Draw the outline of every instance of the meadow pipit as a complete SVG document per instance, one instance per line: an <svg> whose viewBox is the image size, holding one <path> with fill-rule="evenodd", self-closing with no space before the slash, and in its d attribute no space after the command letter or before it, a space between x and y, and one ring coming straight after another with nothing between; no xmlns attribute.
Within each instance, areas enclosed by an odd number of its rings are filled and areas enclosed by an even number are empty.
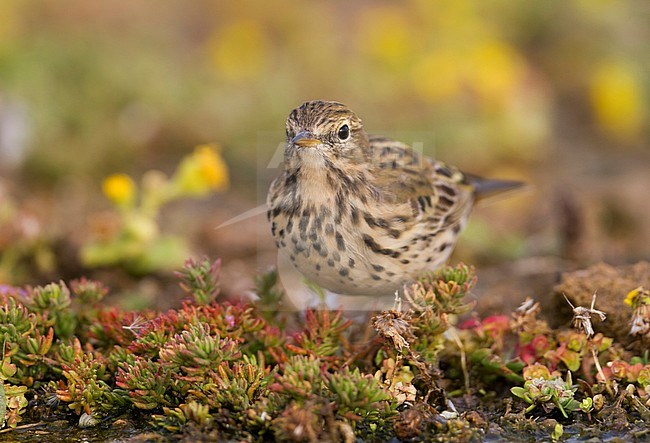
<svg viewBox="0 0 650 443"><path fill-rule="evenodd" d="M323 287L339 294L380 296L392 294L405 283L444 264L451 253L460 232L465 225L475 200L485 195L519 186L519 182L487 180L465 174L454 168L419 154L403 143L383 137L367 135L359 117L342 103L310 100L293 110L286 121L286 143L283 172L272 184L267 198L269 223L280 254L286 254L291 262L304 276Z"/></svg>

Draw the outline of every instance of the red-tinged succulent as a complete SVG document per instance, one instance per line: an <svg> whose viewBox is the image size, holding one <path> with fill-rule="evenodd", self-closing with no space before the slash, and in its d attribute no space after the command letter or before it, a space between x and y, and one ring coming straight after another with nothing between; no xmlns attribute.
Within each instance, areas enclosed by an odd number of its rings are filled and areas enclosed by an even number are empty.
<svg viewBox="0 0 650 443"><path fill-rule="evenodd" d="M95 320L88 326L87 337L94 347L109 350L114 346L128 347L140 333L140 331L150 319L151 314L144 312L126 312L114 307L112 308L100 309L97 311Z"/></svg>
<svg viewBox="0 0 650 443"><path fill-rule="evenodd" d="M173 310L169 310L148 321L143 324L135 331L136 335L134 339L128 347L129 352L141 356L151 358L157 358L160 348L175 334L183 330L185 323L185 319L179 315L177 311Z"/></svg>
<svg viewBox="0 0 650 443"><path fill-rule="evenodd" d="M297 355L289 358L275 374L275 382L268 387L273 391L288 397L294 400L299 404L309 400L313 396L318 396L322 394L324 387L324 373L327 367L325 363L318 358L311 356Z"/></svg>
<svg viewBox="0 0 650 443"><path fill-rule="evenodd" d="M50 325L54 323L43 313L35 313L11 297L7 303L0 307L0 336L4 339L2 344L4 356L11 357L13 362L16 366L16 370L8 380L12 383L31 386L35 383L40 386L40 380L44 378L50 370L50 362L47 357L52 347L54 336L54 328Z"/></svg>
<svg viewBox="0 0 650 443"><path fill-rule="evenodd" d="M199 262L191 258L186 261L182 270L174 274L181 280L180 285L182 289L192 297L196 304L201 305L205 305L214 302L217 298L220 292L219 285L219 274L221 266L220 259L212 261L206 257Z"/></svg>
<svg viewBox="0 0 650 443"><path fill-rule="evenodd" d="M107 287L103 283L88 279L84 277L79 278L70 282L70 288L73 295L81 301L86 307L94 305L102 301L109 291Z"/></svg>
<svg viewBox="0 0 650 443"><path fill-rule="evenodd" d="M615 360L607 363L603 370L603 372L607 379L614 379L622 382L634 384L643 389L647 389L650 384L650 364L640 362L630 363L620 360Z"/></svg>
<svg viewBox="0 0 650 443"><path fill-rule="evenodd" d="M465 304L462 300L471 290L477 281L473 267L460 264L454 267L446 267L419 279L417 283L406 287L404 293L406 299L415 311L431 311L448 314L461 314L470 310L474 304Z"/></svg>
<svg viewBox="0 0 650 443"><path fill-rule="evenodd" d="M581 363L581 355L579 352L569 349L569 345L566 343L562 343L554 350L548 351L544 356L546 360L550 362L554 369L560 361L570 370L575 372L575 371L579 370Z"/></svg>
<svg viewBox="0 0 650 443"><path fill-rule="evenodd" d="M349 418L354 421L374 415L388 417L394 414L396 404L392 400L392 395L384 389L374 377L368 374L363 374L357 369L352 370L347 367L338 372L327 374L325 381L328 395L333 402L336 413L340 416Z"/></svg>
<svg viewBox="0 0 650 443"><path fill-rule="evenodd" d="M474 304L464 302L464 298L471 290L477 281L472 267L460 264L454 267L447 267L421 278L415 283L404 287L404 296L410 305L411 329L415 337L410 348L413 356L419 356L414 360L421 360L423 364L433 369L437 368L440 353L444 347L445 339L444 334L452 326L452 320L456 316L468 312Z"/></svg>
<svg viewBox="0 0 650 443"><path fill-rule="evenodd" d="M550 341L548 336L540 334L533 337L531 341L527 344L522 346L521 343L518 349L517 354L521 360L528 364L532 364L538 361L550 350L553 343Z"/></svg>
<svg viewBox="0 0 650 443"><path fill-rule="evenodd" d="M216 304L216 303L201 305L196 305L185 303L182 309L178 311L179 316L183 319L185 324L200 323L208 324L212 332L245 342L255 339L258 332L265 327L266 322L258 315L253 306L242 304L234 304L228 302Z"/></svg>
<svg viewBox="0 0 650 443"><path fill-rule="evenodd" d="M267 387L270 380L269 369L264 367L264 363L258 363L255 358L244 356L241 361L231 362L222 361L216 369L208 374L205 378L188 390L188 398L199 400L214 410L226 409L239 416L239 420L246 420L244 415L259 400L267 394Z"/></svg>
<svg viewBox="0 0 650 443"><path fill-rule="evenodd" d="M171 337L159 351L159 362L189 380L201 379L209 372L215 370L222 362L234 361L242 356L238 342L227 337L221 338L219 334L211 332L208 324L204 323L186 325L187 329Z"/></svg>
<svg viewBox="0 0 650 443"><path fill-rule="evenodd" d="M126 391L130 400L137 409L150 410L162 407L171 406L175 404L174 395L171 382L173 374L170 368L157 361L153 361L149 359L140 357L136 357L132 363L124 362L120 367L117 373L116 380L116 386Z"/></svg>
<svg viewBox="0 0 650 443"><path fill-rule="evenodd" d="M295 344L288 344L287 347L290 351L296 354L307 355L313 355L317 357L333 360L337 360L347 353L347 343L344 334L347 328L351 325L352 321L344 318L341 311L331 311L322 309L316 310L308 309L305 314L305 325L302 331L295 334L293 338Z"/></svg>
<svg viewBox="0 0 650 443"><path fill-rule="evenodd" d="M492 347L498 350L503 349L505 336L510 330L509 322L510 320L508 316L504 315L493 315L482 320L481 325L481 332L493 343Z"/></svg>
<svg viewBox="0 0 650 443"><path fill-rule="evenodd" d="M95 352L88 345L84 350L79 340L75 339L71 345L61 344L57 353L58 359L61 363L63 379L59 381L56 393L58 398L62 401L68 403L68 407L78 414L84 413L94 417L103 416L110 413L115 413L127 404L127 400L123 393L115 390L112 386L114 374L109 367L109 362L101 353Z"/></svg>

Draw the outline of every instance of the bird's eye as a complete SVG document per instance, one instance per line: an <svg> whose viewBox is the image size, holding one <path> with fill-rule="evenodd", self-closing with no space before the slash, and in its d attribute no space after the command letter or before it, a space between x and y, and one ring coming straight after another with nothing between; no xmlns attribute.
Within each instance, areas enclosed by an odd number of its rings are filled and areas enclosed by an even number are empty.
<svg viewBox="0 0 650 443"><path fill-rule="evenodd" d="M339 139L344 140L345 140L349 137L350 133L349 125L345 124L344 125L340 127L338 131L338 135Z"/></svg>

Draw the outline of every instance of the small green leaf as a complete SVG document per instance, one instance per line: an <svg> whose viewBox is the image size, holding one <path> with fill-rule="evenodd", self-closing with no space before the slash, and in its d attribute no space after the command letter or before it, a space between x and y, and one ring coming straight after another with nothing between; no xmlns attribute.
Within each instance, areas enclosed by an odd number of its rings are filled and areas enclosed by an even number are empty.
<svg viewBox="0 0 650 443"><path fill-rule="evenodd" d="M588 398L583 399L581 403L580 404L580 408L583 412L587 413L591 411L593 408L593 399L590 397L586 397Z"/></svg>
<svg viewBox="0 0 650 443"><path fill-rule="evenodd" d="M526 396L527 392L523 387L513 387L509 390L511 390L511 393L517 397L522 398L522 399Z"/></svg>
<svg viewBox="0 0 650 443"><path fill-rule="evenodd" d="M552 441L556 442L560 440L563 434L563 426L559 423L557 423L554 428L553 432L551 434Z"/></svg>

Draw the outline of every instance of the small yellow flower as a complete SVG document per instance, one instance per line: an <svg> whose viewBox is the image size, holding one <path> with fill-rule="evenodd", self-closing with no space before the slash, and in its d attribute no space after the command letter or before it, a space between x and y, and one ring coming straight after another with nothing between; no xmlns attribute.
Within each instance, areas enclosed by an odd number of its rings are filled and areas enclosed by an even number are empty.
<svg viewBox="0 0 650 443"><path fill-rule="evenodd" d="M636 297L637 297L640 292L640 290L643 288L639 287L628 292L624 301L625 305L632 306Z"/></svg>
<svg viewBox="0 0 650 443"><path fill-rule="evenodd" d="M221 191L226 189L229 183L229 179L227 166L218 152L219 147L215 144L200 145L196 147L194 152L183 159L176 173L173 178L174 183L178 187L178 191L186 195L203 196L212 191Z"/></svg>
<svg viewBox="0 0 650 443"><path fill-rule="evenodd" d="M119 206L126 206L132 204L135 198L136 188L134 183L130 176L122 173L117 173L109 176L103 181L102 188L104 194L110 201Z"/></svg>
<svg viewBox="0 0 650 443"><path fill-rule="evenodd" d="M199 174L210 187L211 189L218 190L222 190L226 188L228 184L228 172L226 164L218 153L216 145L201 145L196 148L194 155L195 155L197 161Z"/></svg>
<svg viewBox="0 0 650 443"><path fill-rule="evenodd" d="M645 93L643 82L633 67L622 62L611 61L602 64L594 69L590 84L590 98L597 122L605 132L622 139L632 139L642 132L647 116L647 108L643 100Z"/></svg>
<svg viewBox="0 0 650 443"><path fill-rule="evenodd" d="M632 307L640 305L650 304L650 291L645 290L643 286L639 286L628 293L624 301L625 304Z"/></svg>

